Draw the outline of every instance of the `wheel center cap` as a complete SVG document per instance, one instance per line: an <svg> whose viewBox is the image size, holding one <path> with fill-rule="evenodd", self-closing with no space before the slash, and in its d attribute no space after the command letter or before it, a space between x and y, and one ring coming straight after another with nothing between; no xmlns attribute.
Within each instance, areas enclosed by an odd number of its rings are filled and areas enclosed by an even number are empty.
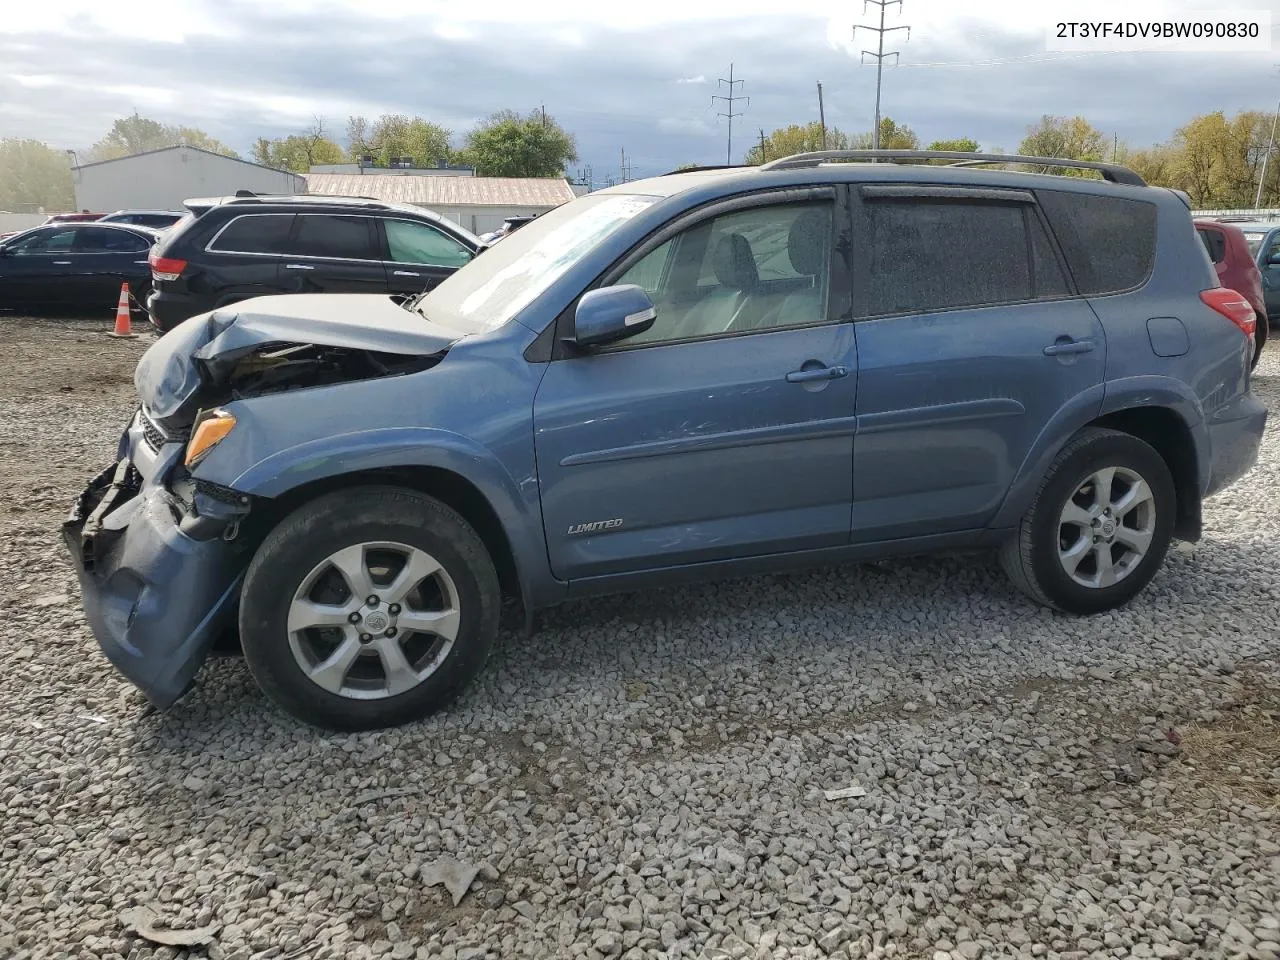
<svg viewBox="0 0 1280 960"><path fill-rule="evenodd" d="M1101 529L1103 536L1110 537L1114 535L1115 531L1115 525L1113 521L1109 520L1104 520L1102 524Z"/></svg>
<svg viewBox="0 0 1280 960"><path fill-rule="evenodd" d="M368 631L376 633L385 631L390 626L390 617L384 612L375 610L368 613L364 618L364 623Z"/></svg>

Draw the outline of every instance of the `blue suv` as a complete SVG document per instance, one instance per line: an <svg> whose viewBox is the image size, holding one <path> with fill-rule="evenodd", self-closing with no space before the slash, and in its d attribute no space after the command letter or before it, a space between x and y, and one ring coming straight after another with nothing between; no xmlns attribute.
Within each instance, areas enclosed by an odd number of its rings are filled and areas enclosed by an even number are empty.
<svg viewBox="0 0 1280 960"><path fill-rule="evenodd" d="M538 218L423 295L293 295L252 299L193 318L149 348L135 372L140 405L121 438L116 458L75 503L63 533L78 565L86 614L107 657L161 709L184 694L216 639L236 628L250 670L269 697L298 718L334 729L374 728L416 719L446 704L485 664L505 609L524 613L571 598L690 580L952 548L994 547L1015 585L1036 601L1075 615L1124 605L1157 574L1172 538L1199 537L1202 501L1252 468L1267 412L1248 390L1253 309L1235 292L1219 287L1184 197L1113 165L973 154L850 151L792 156L755 168L685 172L591 193ZM1007 163L1089 167L1103 179L1016 172Z"/></svg>

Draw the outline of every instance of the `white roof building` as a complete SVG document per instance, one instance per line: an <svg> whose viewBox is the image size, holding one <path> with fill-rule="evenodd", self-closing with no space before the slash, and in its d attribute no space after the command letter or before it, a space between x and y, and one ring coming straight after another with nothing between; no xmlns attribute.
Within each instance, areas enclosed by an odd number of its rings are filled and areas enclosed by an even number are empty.
<svg viewBox="0 0 1280 960"><path fill-rule="evenodd" d="M507 217L538 215L575 198L575 193L564 178L507 178L460 176L415 175L408 171L373 173L309 173L306 178L309 194L353 196L421 206L450 219L476 234L498 229Z"/></svg>

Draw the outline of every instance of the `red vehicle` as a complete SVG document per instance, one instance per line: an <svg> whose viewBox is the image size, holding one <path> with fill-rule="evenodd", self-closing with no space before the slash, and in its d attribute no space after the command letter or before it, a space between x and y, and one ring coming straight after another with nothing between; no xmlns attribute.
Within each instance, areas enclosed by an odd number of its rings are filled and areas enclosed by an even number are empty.
<svg viewBox="0 0 1280 960"><path fill-rule="evenodd" d="M87 211L83 211L78 213L68 213L51 215L46 219L45 224L49 224L67 222L85 222L96 221L107 215L104 213L91 213Z"/></svg>
<svg viewBox="0 0 1280 960"><path fill-rule="evenodd" d="M1195 220L1195 228L1207 251L1222 285L1239 293L1253 306L1256 316L1253 366L1257 366L1268 335L1268 324L1261 273L1250 250L1244 232L1232 224L1218 221Z"/></svg>

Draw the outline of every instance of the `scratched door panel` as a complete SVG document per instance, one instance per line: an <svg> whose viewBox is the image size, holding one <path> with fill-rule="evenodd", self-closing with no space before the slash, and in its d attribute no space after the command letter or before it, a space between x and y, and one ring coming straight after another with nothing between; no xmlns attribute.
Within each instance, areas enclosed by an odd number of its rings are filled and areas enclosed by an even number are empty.
<svg viewBox="0 0 1280 960"><path fill-rule="evenodd" d="M543 512L551 565L557 577L568 579L847 543L851 495L856 359L851 325L832 324L695 342L681 342L552 362L535 401L535 436ZM788 382L787 374L815 364L844 367L845 376L818 382Z"/></svg>
<svg viewBox="0 0 1280 960"><path fill-rule="evenodd" d="M858 432L854 468L853 540L858 542L981 528L992 517L1040 431L1067 402L1102 381L1106 343L1096 315L1084 300L1059 300L876 319L856 323L859 359ZM1091 342L1095 347L1087 353L1046 356L1045 347L1066 339Z"/></svg>

